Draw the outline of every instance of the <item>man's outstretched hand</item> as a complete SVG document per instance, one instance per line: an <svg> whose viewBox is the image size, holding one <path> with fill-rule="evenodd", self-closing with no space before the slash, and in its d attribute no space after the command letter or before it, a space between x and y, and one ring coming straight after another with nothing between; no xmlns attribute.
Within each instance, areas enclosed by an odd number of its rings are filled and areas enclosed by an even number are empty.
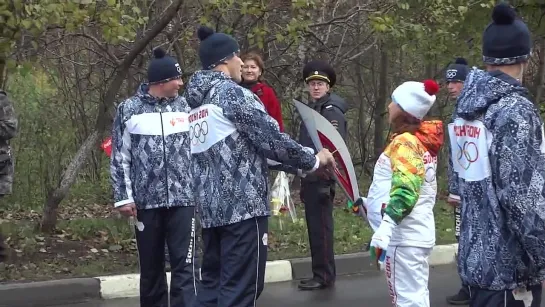
<svg viewBox="0 0 545 307"><path fill-rule="evenodd" d="M328 150L328 149L324 148L316 155L319 160L319 167L315 172L318 176L324 179L331 179L333 176L334 171L336 164L333 154Z"/></svg>
<svg viewBox="0 0 545 307"><path fill-rule="evenodd" d="M334 166L335 164L335 160L333 155L328 149L324 148L316 155L318 157L320 165L319 166L319 167Z"/></svg>

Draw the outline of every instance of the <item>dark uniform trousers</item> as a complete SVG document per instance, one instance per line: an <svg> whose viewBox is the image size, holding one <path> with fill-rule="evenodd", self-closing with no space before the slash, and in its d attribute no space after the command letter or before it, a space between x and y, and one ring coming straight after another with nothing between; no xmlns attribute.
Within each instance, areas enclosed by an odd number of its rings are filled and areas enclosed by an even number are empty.
<svg viewBox="0 0 545 307"><path fill-rule="evenodd" d="M494 291L475 288L470 288L471 294L471 298L470 307L525 307L524 301L520 300L516 300L511 290L505 291ZM531 303L531 307L541 307L542 287L540 284L539 286L528 287L527 291L531 291L533 299Z"/></svg>
<svg viewBox="0 0 545 307"><path fill-rule="evenodd" d="M311 252L313 279L325 285L330 285L335 282L336 272L334 254L333 236L334 234L333 211L333 202L335 195L335 184L330 181L320 180L305 180L304 177L301 181L301 192L300 196L305 208L305 215Z"/></svg>
<svg viewBox="0 0 545 307"><path fill-rule="evenodd" d="M207 228L202 228L203 252L203 258L201 272L201 278L194 307L253 307L263 290L264 286L264 277L267 257L268 225L268 217L257 217L233 224L219 227Z"/></svg>
<svg viewBox="0 0 545 307"><path fill-rule="evenodd" d="M136 237L139 256L140 270L140 307L190 307L195 300L197 285L195 275L196 262L195 233L195 207L172 207L137 211L137 219L145 225L143 231L136 230ZM165 268L165 241L169 251L171 271L170 300L170 306Z"/></svg>

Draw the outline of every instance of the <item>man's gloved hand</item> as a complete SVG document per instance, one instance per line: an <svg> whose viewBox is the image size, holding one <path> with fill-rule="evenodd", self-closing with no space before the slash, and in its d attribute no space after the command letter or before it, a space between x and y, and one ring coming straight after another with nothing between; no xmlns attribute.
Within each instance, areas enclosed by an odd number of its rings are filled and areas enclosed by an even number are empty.
<svg viewBox="0 0 545 307"><path fill-rule="evenodd" d="M359 197L353 205L353 213L354 213L359 216L360 216L365 219L367 219L367 199L364 197Z"/></svg>
<svg viewBox="0 0 545 307"><path fill-rule="evenodd" d="M371 257L377 262L377 266L382 270L384 269L384 261L386 256L386 252L390 242L392 236L393 230L397 225L388 215L385 215L382 220L381 224L372 237L370 245Z"/></svg>

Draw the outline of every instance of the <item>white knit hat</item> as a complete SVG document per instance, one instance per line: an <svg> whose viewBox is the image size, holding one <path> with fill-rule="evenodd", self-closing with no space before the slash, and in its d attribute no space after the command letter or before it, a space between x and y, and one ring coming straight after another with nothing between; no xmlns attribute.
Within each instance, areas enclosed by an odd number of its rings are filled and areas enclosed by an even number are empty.
<svg viewBox="0 0 545 307"><path fill-rule="evenodd" d="M406 112L418 119L421 121L433 105L436 99L435 94L439 91L439 87L435 81L431 80L426 80L422 82L409 81L402 84L394 90L391 97L393 102L397 104Z"/></svg>

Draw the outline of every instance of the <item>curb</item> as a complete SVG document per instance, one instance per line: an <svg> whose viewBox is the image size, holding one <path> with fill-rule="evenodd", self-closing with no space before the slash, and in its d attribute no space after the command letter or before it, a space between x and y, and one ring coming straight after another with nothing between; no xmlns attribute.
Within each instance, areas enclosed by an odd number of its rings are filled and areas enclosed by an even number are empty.
<svg viewBox="0 0 545 307"><path fill-rule="evenodd" d="M74 304L91 300L135 297L139 295L139 274L127 274L125 275L105 276L93 278L77 278L40 282L20 283L0 284L0 307L22 306L20 307L48 306L62 304ZM311 264L311 258L298 258L289 260L267 261L265 275L265 283L271 283L303 279L312 277ZM376 268L372 263L369 251L351 254L341 255L335 257L337 276L370 272L377 272ZM446 265L455 262L455 256L459 244L439 245L434 247L430 258L430 266ZM167 281L170 287L170 273L167 273Z"/></svg>

